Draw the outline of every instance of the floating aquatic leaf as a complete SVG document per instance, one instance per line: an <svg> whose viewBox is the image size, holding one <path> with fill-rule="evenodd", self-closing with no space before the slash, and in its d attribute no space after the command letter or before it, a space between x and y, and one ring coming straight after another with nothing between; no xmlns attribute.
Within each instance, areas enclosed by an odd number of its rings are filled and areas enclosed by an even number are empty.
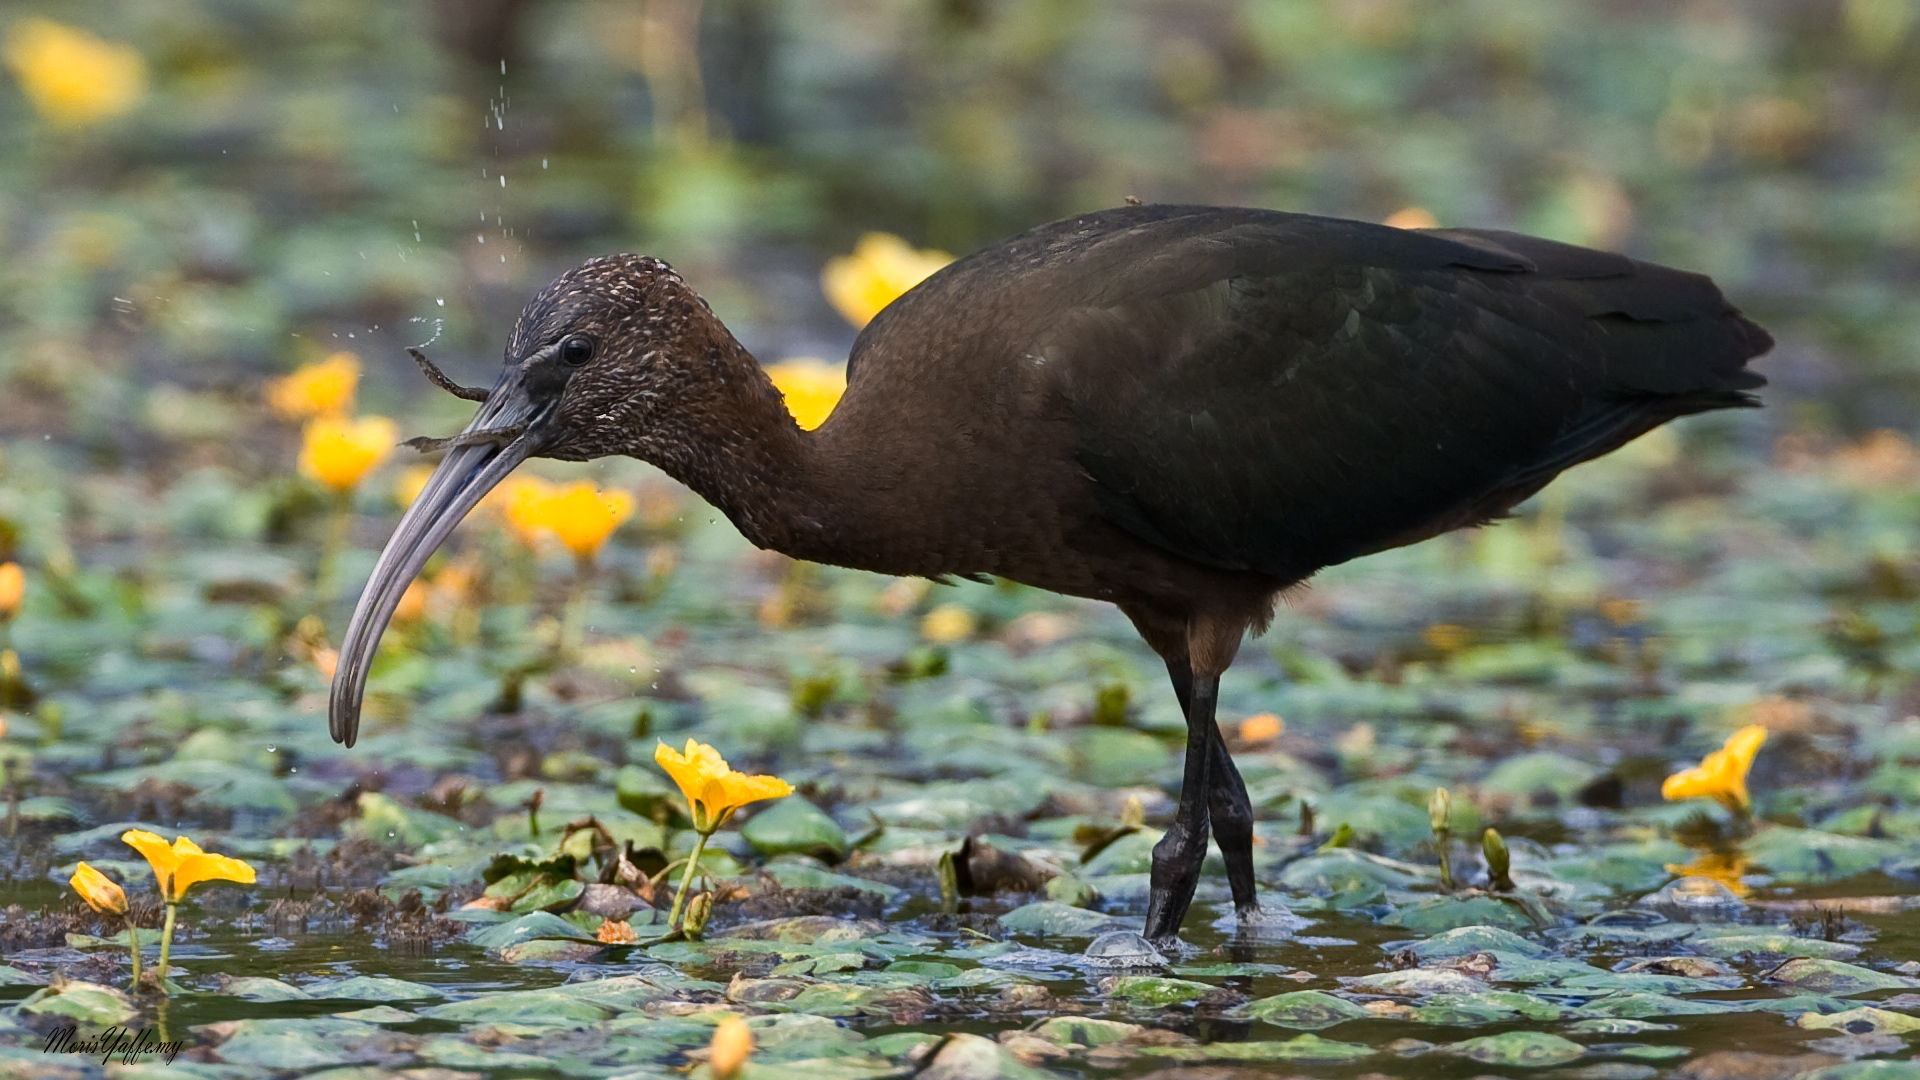
<svg viewBox="0 0 1920 1080"><path fill-rule="evenodd" d="M1329 1040L1309 1032L1284 1041L1218 1042L1196 1047L1166 1046L1148 1046L1141 1048L1144 1054L1167 1057L1178 1060L1283 1061L1336 1063L1356 1060L1374 1055L1377 1051L1372 1047L1359 1044Z"/></svg>
<svg viewBox="0 0 1920 1080"><path fill-rule="evenodd" d="M1243 1009L1247 1016L1277 1026L1306 1030L1319 1030L1350 1020L1364 1019L1373 1015L1354 1002L1319 991L1303 990L1268 997L1248 1003Z"/></svg>
<svg viewBox="0 0 1920 1080"><path fill-rule="evenodd" d="M1137 1036L1146 1029L1138 1025L1096 1018L1063 1016L1048 1019L1033 1030L1040 1037L1062 1045L1099 1046L1115 1043Z"/></svg>
<svg viewBox="0 0 1920 1080"><path fill-rule="evenodd" d="M71 981L57 987L50 986L37 991L21 1001L16 1008L24 1014L66 1018L93 1031L122 1024L134 1016L135 1011L126 994L115 988L82 981Z"/></svg>
<svg viewBox="0 0 1920 1080"><path fill-rule="evenodd" d="M1920 1018L1867 1006L1828 1014L1810 1012L1801 1014L1796 1022L1802 1028L1835 1030L1852 1035L1861 1035L1886 1033L1901 1034L1920 1029Z"/></svg>
<svg viewBox="0 0 1920 1080"><path fill-rule="evenodd" d="M1399 908L1382 920L1382 924L1420 932L1432 933L1464 927L1487 926L1511 930L1534 929L1538 924L1520 905L1491 897L1468 898L1440 897Z"/></svg>
<svg viewBox="0 0 1920 1080"><path fill-rule="evenodd" d="M1000 917L1000 926L1010 933L1043 936L1074 937L1091 937L1103 931L1114 928L1115 920L1109 916L1052 901L1038 901L1018 908Z"/></svg>
<svg viewBox="0 0 1920 1080"><path fill-rule="evenodd" d="M1835 960L1811 958L1796 958L1785 962L1767 974L1766 981L1776 983L1799 991L1840 996L1847 996L1874 990L1920 987L1920 981L1910 977L1889 974Z"/></svg>
<svg viewBox="0 0 1920 1080"><path fill-rule="evenodd" d="M789 797L775 802L757 813L741 827L741 835L762 855L801 853L836 860L844 858L848 851L848 840L844 830L830 817L805 798Z"/></svg>
<svg viewBox="0 0 1920 1080"><path fill-rule="evenodd" d="M1862 950L1860 946L1841 942L1833 942L1779 933L1728 935L1698 935L1688 942L1689 947L1708 956L1729 957L1748 955L1769 955L1844 960L1858 955Z"/></svg>
<svg viewBox="0 0 1920 1080"><path fill-rule="evenodd" d="M239 1021L216 1052L228 1064L275 1070L301 1070L378 1058L379 1051L368 1044L383 1032L377 1025L329 1017L294 1019L251 1019Z"/></svg>
<svg viewBox="0 0 1920 1080"><path fill-rule="evenodd" d="M1516 1031L1495 1035L1478 1037L1446 1045L1443 1050L1484 1064L1506 1067L1543 1067L1563 1064L1578 1059L1586 1053L1586 1048L1568 1039L1547 1033L1528 1031Z"/></svg>
<svg viewBox="0 0 1920 1080"><path fill-rule="evenodd" d="M1410 946L1411 951L1422 960L1450 958L1470 955L1483 951L1529 958L1544 957L1547 953L1545 946L1525 938L1503 927L1484 925L1467 925L1446 930Z"/></svg>
<svg viewBox="0 0 1920 1080"><path fill-rule="evenodd" d="M1214 988L1206 984L1185 980L1143 975L1118 976L1112 986L1105 991L1109 997L1124 1000L1140 1006L1163 1007L1195 1000Z"/></svg>

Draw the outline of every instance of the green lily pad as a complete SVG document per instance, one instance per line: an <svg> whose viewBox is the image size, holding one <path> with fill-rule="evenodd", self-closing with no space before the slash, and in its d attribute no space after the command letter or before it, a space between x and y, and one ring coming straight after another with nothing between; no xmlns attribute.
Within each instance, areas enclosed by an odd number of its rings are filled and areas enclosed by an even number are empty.
<svg viewBox="0 0 1920 1080"><path fill-rule="evenodd" d="M716 941L744 940L819 945L851 942L874 937L887 931L885 924L870 920L846 919L822 915L763 920L736 925L714 936Z"/></svg>
<svg viewBox="0 0 1920 1080"><path fill-rule="evenodd" d="M17 1007L23 1014L66 1017L85 1027L95 1030L122 1024L134 1016L136 1011L125 993L115 988L83 981L72 981L58 987L46 987L23 999Z"/></svg>
<svg viewBox="0 0 1920 1080"><path fill-rule="evenodd" d="M1849 836L1817 830L1773 826L1761 830L1742 844L1742 852L1753 862L1767 868L1778 881L1789 883L1837 881L1876 869L1902 852L1900 845L1889 841Z"/></svg>
<svg viewBox="0 0 1920 1080"><path fill-rule="evenodd" d="M1187 1061L1214 1060L1253 1061L1292 1061L1334 1063L1352 1061L1371 1056L1377 1052L1374 1047L1325 1039L1309 1032L1284 1041L1218 1042L1196 1047L1162 1046L1142 1047L1142 1053Z"/></svg>
<svg viewBox="0 0 1920 1080"><path fill-rule="evenodd" d="M1142 828L1110 842L1080 867L1080 875L1090 878L1119 874L1150 873L1153 848L1165 834L1161 830Z"/></svg>
<svg viewBox="0 0 1920 1080"><path fill-rule="evenodd" d="M1478 1037L1446 1045L1441 1050L1489 1065L1515 1067L1544 1067L1564 1064L1584 1056L1587 1049L1580 1044L1549 1033L1526 1031L1515 1031L1496 1035Z"/></svg>
<svg viewBox="0 0 1920 1080"><path fill-rule="evenodd" d="M1753 954L1845 960L1858 955L1862 950L1860 946L1807 938L1780 933L1697 936L1688 942L1689 947L1705 955L1724 958Z"/></svg>
<svg viewBox="0 0 1920 1080"><path fill-rule="evenodd" d="M889 973L918 976L927 980L955 978L964 970L956 965L935 961L913 960L901 960L890 963L882 971Z"/></svg>
<svg viewBox="0 0 1920 1080"><path fill-rule="evenodd" d="M869 960L864 953L846 952L807 957L777 965L768 973L774 977L787 976L820 975L841 971L855 971L863 969Z"/></svg>
<svg viewBox="0 0 1920 1080"><path fill-rule="evenodd" d="M383 1030L375 1025L329 1017L297 1019L252 1019L239 1021L229 1036L215 1051L228 1064L278 1070L307 1069L368 1059L376 1054L365 1045Z"/></svg>
<svg viewBox="0 0 1920 1080"><path fill-rule="evenodd" d="M1529 958L1538 958L1547 955L1547 949L1542 945L1524 938L1501 926L1479 925L1465 925L1446 930L1411 946L1411 951L1422 960L1441 959L1470 955L1483 951Z"/></svg>
<svg viewBox="0 0 1920 1080"><path fill-rule="evenodd" d="M1509 931L1535 928L1535 922L1519 905L1484 896L1466 898L1440 897L1399 908L1381 920L1382 924L1425 933L1480 926L1504 929Z"/></svg>
<svg viewBox="0 0 1920 1080"><path fill-rule="evenodd" d="M1715 1014L1739 1011L1739 1006L1723 1002L1677 998L1660 994L1629 993L1606 996L1590 1001L1580 1008L1588 1016L1634 1019L1670 1016Z"/></svg>
<svg viewBox="0 0 1920 1080"><path fill-rule="evenodd" d="M222 984L219 994L255 1001L268 1002L311 999L312 995L305 990L277 979L247 976L231 978Z"/></svg>
<svg viewBox="0 0 1920 1080"><path fill-rule="evenodd" d="M540 990L495 992L461 1001L451 1002L418 1010L423 1017L467 1024L511 1022L548 1026L573 1026L607 1020L615 1010L562 991Z"/></svg>
<svg viewBox="0 0 1920 1080"><path fill-rule="evenodd" d="M1115 921L1106 915L1052 901L1038 901L1015 909L999 918L1000 926L1009 933L1043 936L1070 937L1091 937L1114 927Z"/></svg>
<svg viewBox="0 0 1920 1080"><path fill-rule="evenodd" d="M1624 1035L1677 1030L1677 1025L1660 1023L1634 1019L1601 1017L1578 1020L1566 1026L1563 1030L1570 1034L1603 1035Z"/></svg>
<svg viewBox="0 0 1920 1080"><path fill-rule="evenodd" d="M1161 1007L1194 1000L1213 989L1207 984L1185 980L1145 975L1118 977L1107 992L1108 996L1142 1006Z"/></svg>
<svg viewBox="0 0 1920 1080"><path fill-rule="evenodd" d="M1250 1017L1277 1026L1303 1030L1320 1030L1349 1020L1368 1019L1372 1014L1353 1002L1321 991L1301 990L1259 999L1248 1003L1243 1010Z"/></svg>
<svg viewBox="0 0 1920 1080"><path fill-rule="evenodd" d="M1910 1061L1872 1060L1846 1062L1800 1074L1795 1080L1920 1080L1920 1062Z"/></svg>
<svg viewBox="0 0 1920 1080"><path fill-rule="evenodd" d="M466 939L470 944L489 949L499 949L541 938L560 938L578 940L592 940L580 928L551 912L537 911L519 917L507 922L477 925L467 933Z"/></svg>
<svg viewBox="0 0 1920 1080"><path fill-rule="evenodd" d="M309 983L304 989L308 996L316 998L380 1002L433 1000L447 996L443 992L429 985L388 977L355 976Z"/></svg>
<svg viewBox="0 0 1920 1080"><path fill-rule="evenodd" d="M1358 990L1375 993L1421 997L1437 994L1452 994L1467 995L1480 993L1489 989L1485 983L1461 972L1445 968L1427 968L1423 967L1386 972L1350 979L1347 984Z"/></svg>
<svg viewBox="0 0 1920 1080"><path fill-rule="evenodd" d="M1034 1029L1034 1035L1061 1045L1100 1046L1119 1042L1141 1034L1145 1029L1139 1025L1094 1018L1061 1016L1048 1019Z"/></svg>
<svg viewBox="0 0 1920 1080"><path fill-rule="evenodd" d="M1810 1029L1833 1029L1852 1035L1861 1035L1885 1033L1900 1034L1920 1029L1920 1019L1906 1014L1869 1007L1862 1007L1835 1013L1823 1014L1810 1012L1802 1014L1796 1021L1799 1027Z"/></svg>
<svg viewBox="0 0 1920 1080"><path fill-rule="evenodd" d="M1518 1019L1547 1020L1559 1019L1569 1014L1567 1008L1535 996L1507 991L1485 991L1471 994L1438 994L1426 999L1412 1014L1412 1019L1425 1023L1466 1025Z"/></svg>
<svg viewBox="0 0 1920 1080"><path fill-rule="evenodd" d="M559 911L574 904L585 891L585 883L573 878L557 879L550 877L543 877L517 896L509 910L517 914L541 911Z"/></svg>
<svg viewBox="0 0 1920 1080"><path fill-rule="evenodd" d="M414 1023L421 1019L417 1014L382 1004L367 1008L334 1014L339 1019L383 1025L392 1025Z"/></svg>
<svg viewBox="0 0 1920 1080"><path fill-rule="evenodd" d="M1766 980L1801 991L1842 997L1874 990L1920 987L1920 980L1885 973L1835 960L1811 958L1796 958L1781 964L1766 976Z"/></svg>
<svg viewBox="0 0 1920 1080"><path fill-rule="evenodd" d="M1425 868L1396 862L1347 848L1342 848L1293 861L1280 872L1281 884L1295 891L1319 894L1342 893L1363 885L1374 885L1392 889L1406 889L1427 879Z"/></svg>
<svg viewBox="0 0 1920 1080"><path fill-rule="evenodd" d="M845 831L829 816L809 801L797 795L776 800L772 805L757 813L742 826L741 835L760 853L768 856L792 853L806 854L837 861L847 855L850 846Z"/></svg>

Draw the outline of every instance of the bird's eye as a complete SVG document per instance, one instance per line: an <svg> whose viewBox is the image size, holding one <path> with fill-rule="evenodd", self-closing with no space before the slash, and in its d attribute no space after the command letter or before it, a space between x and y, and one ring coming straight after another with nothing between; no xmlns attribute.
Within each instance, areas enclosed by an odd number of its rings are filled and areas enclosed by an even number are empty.
<svg viewBox="0 0 1920 1080"><path fill-rule="evenodd" d="M567 365L577 367L591 360L597 348L593 339L585 335L575 335L566 339L559 348L559 357Z"/></svg>

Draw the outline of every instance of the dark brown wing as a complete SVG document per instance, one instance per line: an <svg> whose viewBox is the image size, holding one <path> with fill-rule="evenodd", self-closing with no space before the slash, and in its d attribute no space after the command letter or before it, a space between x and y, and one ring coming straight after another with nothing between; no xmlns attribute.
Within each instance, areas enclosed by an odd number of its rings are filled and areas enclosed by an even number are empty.
<svg viewBox="0 0 1920 1080"><path fill-rule="evenodd" d="M930 305L978 313L1014 346L1000 377L1070 416L1078 434L1077 454L1106 517L1141 538L1202 564L1295 580L1328 565L1501 513L1559 473L1679 415L1755 403L1745 392L1765 383L1743 365L1772 344L1705 277L1516 234L1466 230L1407 231L1363 223L1251 210L1141 206L1048 225L949 268L902 303L925 319ZM868 335L885 336L885 313Z"/></svg>

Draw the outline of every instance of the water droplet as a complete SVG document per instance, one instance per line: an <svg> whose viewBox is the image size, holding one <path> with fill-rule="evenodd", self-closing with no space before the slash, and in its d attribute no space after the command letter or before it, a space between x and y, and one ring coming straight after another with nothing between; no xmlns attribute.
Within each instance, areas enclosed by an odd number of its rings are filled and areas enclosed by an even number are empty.
<svg viewBox="0 0 1920 1080"><path fill-rule="evenodd" d="M268 753L273 753L277 752L277 747L271 744L266 747Z"/></svg>
<svg viewBox="0 0 1920 1080"><path fill-rule="evenodd" d="M444 307L447 302L442 298L437 298L435 303L439 306Z"/></svg>

